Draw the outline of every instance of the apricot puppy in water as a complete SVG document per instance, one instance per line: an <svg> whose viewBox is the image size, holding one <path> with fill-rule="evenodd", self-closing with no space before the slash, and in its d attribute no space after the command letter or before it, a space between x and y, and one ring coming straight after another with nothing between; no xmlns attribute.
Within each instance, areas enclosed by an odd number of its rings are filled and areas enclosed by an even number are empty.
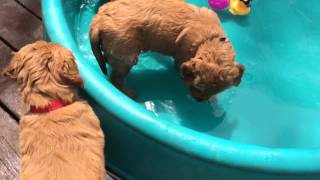
<svg viewBox="0 0 320 180"><path fill-rule="evenodd" d="M147 51L156 51L174 57L176 65L180 69L180 73L193 98L199 101L208 100L211 96L223 91L228 88L239 85L244 71L244 67L236 62L234 50L231 43L223 30L219 19L216 13L207 8L199 8L180 0L115 0L105 4L99 8L97 15L93 19L90 30L90 39L93 52L103 72L108 73L105 64L107 62L112 66L111 82L117 87L129 96L133 96L132 91L125 86L125 79L131 69L137 62L138 55L142 52Z"/></svg>

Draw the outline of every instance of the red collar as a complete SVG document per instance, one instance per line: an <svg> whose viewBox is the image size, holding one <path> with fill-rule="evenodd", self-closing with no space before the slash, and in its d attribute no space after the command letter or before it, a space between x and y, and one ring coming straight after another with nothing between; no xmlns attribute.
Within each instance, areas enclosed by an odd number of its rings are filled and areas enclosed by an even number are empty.
<svg viewBox="0 0 320 180"><path fill-rule="evenodd" d="M30 107L30 112L33 113L44 113L56 110L61 108L67 105L66 103L61 100L54 100L50 102L47 106L42 108L33 106Z"/></svg>

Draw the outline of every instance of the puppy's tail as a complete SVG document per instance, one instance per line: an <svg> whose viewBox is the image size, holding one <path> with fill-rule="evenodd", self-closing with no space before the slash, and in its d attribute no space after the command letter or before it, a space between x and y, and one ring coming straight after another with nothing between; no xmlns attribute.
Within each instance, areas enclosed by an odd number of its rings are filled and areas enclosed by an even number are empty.
<svg viewBox="0 0 320 180"><path fill-rule="evenodd" d="M105 75L107 74L106 61L102 53L101 48L101 43L100 32L99 28L91 28L90 31L90 40L91 46L93 53L95 56L102 71Z"/></svg>

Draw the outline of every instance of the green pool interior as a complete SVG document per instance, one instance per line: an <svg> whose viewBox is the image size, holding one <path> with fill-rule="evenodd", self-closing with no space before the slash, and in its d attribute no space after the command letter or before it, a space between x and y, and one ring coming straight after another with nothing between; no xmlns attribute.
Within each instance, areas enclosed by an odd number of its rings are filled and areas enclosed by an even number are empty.
<svg viewBox="0 0 320 180"><path fill-rule="evenodd" d="M241 85L235 88L230 89L218 95L216 99L203 103L195 102L188 94L187 90L173 65L173 59L154 52L141 54L138 65L134 67L128 78L128 84L138 93L139 97L136 101L158 117L164 119L170 123L178 124L202 133L238 142L278 148L320 148L320 74L320 54L320 12L317 7L317 0L304 1L300 0L289 0L273 1L253 0L252 11L248 16L243 17L233 16L227 11L218 12L224 28L232 42L236 51L238 61L246 66L246 70ZM89 44L88 33L90 22L97 9L103 2L96 0L85 0L81 6L72 28L79 47L85 58L100 71L93 55ZM188 2L196 5L209 7L206 0L189 0Z"/></svg>

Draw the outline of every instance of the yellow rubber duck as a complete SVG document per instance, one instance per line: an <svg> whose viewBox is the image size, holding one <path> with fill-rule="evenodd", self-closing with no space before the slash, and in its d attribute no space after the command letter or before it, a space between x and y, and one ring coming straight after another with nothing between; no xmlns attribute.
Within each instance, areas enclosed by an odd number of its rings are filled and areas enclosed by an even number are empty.
<svg viewBox="0 0 320 180"><path fill-rule="evenodd" d="M251 9L251 1L253 0L230 0L230 4L229 11L234 15L241 15L241 16L249 14Z"/></svg>

